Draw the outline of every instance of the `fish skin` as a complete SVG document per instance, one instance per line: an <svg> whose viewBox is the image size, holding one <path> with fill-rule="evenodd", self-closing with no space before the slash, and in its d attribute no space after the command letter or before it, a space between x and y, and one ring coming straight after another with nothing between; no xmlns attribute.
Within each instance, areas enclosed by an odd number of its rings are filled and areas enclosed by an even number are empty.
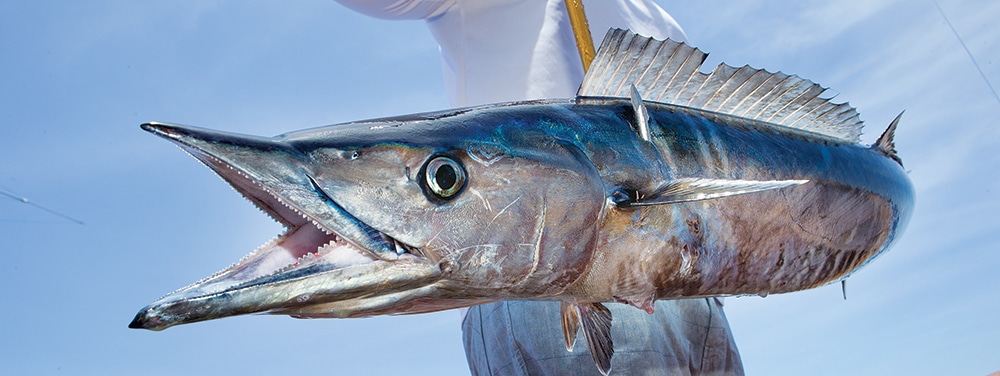
<svg viewBox="0 0 1000 376"><path fill-rule="evenodd" d="M651 115L660 124L670 124L654 131L653 141L661 155L671 155L660 168L671 172L673 178L692 177L757 180L807 179L809 183L797 187L725 198L652 207L638 211L609 210L602 225L601 260L579 284L584 291L601 287L603 296L611 295L630 302L640 302L652 293L658 298L779 293L815 287L841 279L885 250L905 226L913 207L912 186L899 164L860 145L827 140L776 127L745 126L720 126L704 118L659 110L652 106ZM642 245L644 252L625 252L624 247ZM600 170L615 171L613 162ZM625 185L622 180L609 185ZM654 227L660 231L641 231Z"/></svg>
<svg viewBox="0 0 1000 376"><path fill-rule="evenodd" d="M221 272L165 296L139 311L129 327L159 330L174 325L258 312L304 317L352 317L430 312L510 299L557 300L572 307L563 309L566 332L580 327L565 320L605 322L599 302L620 301L650 312L655 299L782 293L807 289L841 280L886 251L902 233L913 211L913 188L893 147L892 136L898 117L873 148L836 136L681 105L643 101L633 86L631 98L588 97L508 103L327 126L264 138L161 123L143 124L144 129L175 142L213 170L288 231ZM601 371L607 373L614 346L596 325L582 325ZM452 174L440 179L428 169L434 159L446 161ZM439 194L430 184L460 184L456 193Z"/></svg>
<svg viewBox="0 0 1000 376"><path fill-rule="evenodd" d="M423 120L361 122L291 133L269 140L263 148L258 137L244 143L241 136L212 134L205 143L189 142L209 150L227 136L250 148L236 151L219 148L207 153L245 171L269 170L247 174L286 184L273 189L303 212L325 204L310 203L302 197L316 194L303 176L312 177L326 196L364 224L420 250L421 257L408 257L406 262L434 263L447 272L429 284L434 292L407 297L406 304L368 307L350 296L352 303L332 302L338 313L328 315L307 307L313 304L274 303L258 310L308 316L354 317L375 314L424 312L475 304L480 300L541 299L587 302L627 301L641 308L651 299L791 292L840 280L889 247L912 212L912 188L900 165L870 148L775 127L723 125L679 110L677 106L648 104L653 142L646 142L629 126L631 107L625 99L581 98L571 101L545 101L496 105ZM715 199L653 206L619 208L609 198L617 189L649 193L675 179L692 177L757 180L809 180L801 186ZM450 155L462 162L470 182L454 199L444 203L429 200L419 181L420 167L434 155ZM161 126L195 139L202 135L190 128ZM271 162L262 165L252 149L259 147ZM371 256L374 264L396 262ZM253 166L238 166L239 161L251 161ZM296 166L272 168L285 162Z"/></svg>

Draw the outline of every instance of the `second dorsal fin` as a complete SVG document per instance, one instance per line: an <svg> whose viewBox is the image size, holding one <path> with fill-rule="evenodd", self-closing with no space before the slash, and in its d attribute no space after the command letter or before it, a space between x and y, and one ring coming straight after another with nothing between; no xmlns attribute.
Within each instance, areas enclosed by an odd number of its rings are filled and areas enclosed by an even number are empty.
<svg viewBox="0 0 1000 376"><path fill-rule="evenodd" d="M850 142L859 142L862 125L857 110L845 103L836 104L821 96L827 89L808 80L779 72L773 73L747 66L739 68L721 64L709 75L698 71L708 54L685 44L669 40L663 41L641 36L625 30L613 29L607 34L578 92L578 96L630 97L631 86L635 85L643 92L645 100L682 106L810 131Z"/></svg>

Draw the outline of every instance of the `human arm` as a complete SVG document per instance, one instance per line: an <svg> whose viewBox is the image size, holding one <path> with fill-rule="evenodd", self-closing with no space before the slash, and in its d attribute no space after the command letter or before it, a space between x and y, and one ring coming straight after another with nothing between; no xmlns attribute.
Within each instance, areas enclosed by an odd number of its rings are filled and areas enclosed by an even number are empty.
<svg viewBox="0 0 1000 376"><path fill-rule="evenodd" d="M455 4L456 0L335 0L339 3L350 9L369 16L382 19L399 20L428 19L441 15Z"/></svg>

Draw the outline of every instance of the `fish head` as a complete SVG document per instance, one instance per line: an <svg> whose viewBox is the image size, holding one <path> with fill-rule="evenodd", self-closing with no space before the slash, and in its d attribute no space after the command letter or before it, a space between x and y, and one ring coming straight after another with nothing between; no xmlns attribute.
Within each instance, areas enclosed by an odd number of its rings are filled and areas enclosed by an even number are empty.
<svg viewBox="0 0 1000 376"><path fill-rule="evenodd" d="M286 140L308 157L307 170L319 191L365 223L392 237L407 252L416 252L432 261L450 263L450 281L467 291L485 288L494 297L498 290L545 289L534 293L550 293L574 279L588 260L586 253L596 230L596 222L604 203L604 189L596 170L577 146L552 134L544 128L512 123L485 126L475 121L439 121L392 126L366 124L307 131L285 136ZM528 279L538 283L522 286Z"/></svg>
<svg viewBox="0 0 1000 376"><path fill-rule="evenodd" d="M273 313L304 317L353 317L392 313L415 313L467 306L497 299L556 295L587 271L599 219L606 205L604 187L595 168L577 146L542 129L514 122L487 126L482 122L437 120L400 122L376 121L317 128L269 138L241 135L159 123L144 124L143 128L175 142L213 170L259 208L286 227L287 231L221 272L165 296L139 312L129 327L157 330L179 324L250 313Z"/></svg>

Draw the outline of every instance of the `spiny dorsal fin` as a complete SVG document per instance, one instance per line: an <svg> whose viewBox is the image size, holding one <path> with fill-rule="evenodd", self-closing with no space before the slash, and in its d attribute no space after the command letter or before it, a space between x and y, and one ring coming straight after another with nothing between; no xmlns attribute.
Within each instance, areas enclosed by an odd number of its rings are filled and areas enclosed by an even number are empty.
<svg viewBox="0 0 1000 376"><path fill-rule="evenodd" d="M894 160L902 166L902 163L896 152L894 142L894 133L903 114L902 111L890 124L888 127L877 140L873 146L878 152Z"/></svg>
<svg viewBox="0 0 1000 376"><path fill-rule="evenodd" d="M655 192L631 201L622 201L617 204L622 207L649 206L712 199L776 189L805 184L809 180L772 180L768 181L738 180L691 178L684 178L672 181Z"/></svg>
<svg viewBox="0 0 1000 376"><path fill-rule="evenodd" d="M576 339L579 328L580 317L578 311L572 303L562 302L560 307L562 322L562 326L566 350L572 352Z"/></svg>
<svg viewBox="0 0 1000 376"><path fill-rule="evenodd" d="M631 102L634 112L634 116L636 124L636 128L641 138L646 141L650 141L649 120L648 112L636 86L632 85L630 94Z"/></svg>
<svg viewBox="0 0 1000 376"><path fill-rule="evenodd" d="M629 97L630 86L634 85L643 91L649 101L683 106L811 131L851 142L859 142L862 124L856 110L845 103L837 104L819 96L827 90L811 81L779 72L772 73L747 66L739 68L721 64L709 75L698 71L707 55L696 48L670 40L662 41L642 36L620 29L613 29L607 34L578 92L577 96Z"/></svg>
<svg viewBox="0 0 1000 376"><path fill-rule="evenodd" d="M589 303L585 304L574 304L587 342L589 350L597 367L604 376L608 375L611 368L611 359L614 352L613 343L611 335L611 324L612 318L610 310L600 303Z"/></svg>

